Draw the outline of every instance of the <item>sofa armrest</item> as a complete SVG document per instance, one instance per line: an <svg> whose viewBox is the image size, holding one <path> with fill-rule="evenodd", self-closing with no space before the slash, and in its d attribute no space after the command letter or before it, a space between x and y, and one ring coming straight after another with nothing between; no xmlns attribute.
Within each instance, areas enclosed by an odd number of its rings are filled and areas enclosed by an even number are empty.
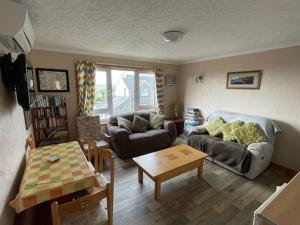
<svg viewBox="0 0 300 225"><path fill-rule="evenodd" d="M121 143L128 142L129 138L129 133L126 129L118 127L119 126L109 126L108 129L110 135L113 142L121 144Z"/></svg>
<svg viewBox="0 0 300 225"><path fill-rule="evenodd" d="M167 130L168 130L170 136L174 138L174 140L177 136L177 132L175 123L172 121L165 121L163 124L163 128Z"/></svg>
<svg viewBox="0 0 300 225"><path fill-rule="evenodd" d="M205 127L203 126L205 125L200 125L196 126L192 128L191 129L188 134L188 136L193 135L207 134L208 133Z"/></svg>
<svg viewBox="0 0 300 225"><path fill-rule="evenodd" d="M251 152L251 163L249 172L246 173L245 176L251 179L253 179L261 173L267 168L271 161L273 154L273 145L270 143L266 142L262 142L260 143L256 143L250 144L247 148L247 150Z"/></svg>

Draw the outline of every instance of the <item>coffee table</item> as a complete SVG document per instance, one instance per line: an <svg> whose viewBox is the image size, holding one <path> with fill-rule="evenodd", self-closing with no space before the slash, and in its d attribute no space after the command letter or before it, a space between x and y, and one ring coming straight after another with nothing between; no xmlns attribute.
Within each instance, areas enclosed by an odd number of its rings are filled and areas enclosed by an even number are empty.
<svg viewBox="0 0 300 225"><path fill-rule="evenodd" d="M133 158L138 167L138 179L139 183L143 184L143 172L149 176L155 183L155 195L154 193L155 200L160 200L161 183L177 176L193 169L197 168L197 176L200 180L202 178L203 164L203 159L208 155L187 145L182 144L159 151L141 156Z"/></svg>

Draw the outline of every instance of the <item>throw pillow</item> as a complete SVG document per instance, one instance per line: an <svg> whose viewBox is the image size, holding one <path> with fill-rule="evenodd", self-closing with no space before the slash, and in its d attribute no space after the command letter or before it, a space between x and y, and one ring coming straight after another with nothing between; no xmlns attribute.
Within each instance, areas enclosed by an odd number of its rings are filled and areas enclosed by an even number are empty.
<svg viewBox="0 0 300 225"><path fill-rule="evenodd" d="M253 143L257 143L266 141L266 138L264 134L258 129L254 123L246 123L240 127L233 130L232 132L233 136L237 139L238 143L243 144L241 145L247 146Z"/></svg>
<svg viewBox="0 0 300 225"><path fill-rule="evenodd" d="M213 136L217 136L221 134L222 134L221 129L221 128L224 123L223 119L220 117L215 117L213 118L204 124L205 129L208 131L209 135Z"/></svg>
<svg viewBox="0 0 300 225"><path fill-rule="evenodd" d="M165 119L165 115L152 114L151 112L150 116L149 127L151 129L161 129L164 121Z"/></svg>
<svg viewBox="0 0 300 225"><path fill-rule="evenodd" d="M223 140L226 141L234 141L237 139L233 136L232 131L235 129L242 126L243 124L243 122L239 120L235 121L228 123L222 125L221 127L221 131L223 135Z"/></svg>
<svg viewBox="0 0 300 225"><path fill-rule="evenodd" d="M149 121L137 115L134 115L134 117L132 125L132 131L135 132L144 132L146 131L148 127Z"/></svg>
<svg viewBox="0 0 300 225"><path fill-rule="evenodd" d="M117 117L117 122L119 127L126 129L129 133L130 135L132 132L132 122L122 117Z"/></svg>

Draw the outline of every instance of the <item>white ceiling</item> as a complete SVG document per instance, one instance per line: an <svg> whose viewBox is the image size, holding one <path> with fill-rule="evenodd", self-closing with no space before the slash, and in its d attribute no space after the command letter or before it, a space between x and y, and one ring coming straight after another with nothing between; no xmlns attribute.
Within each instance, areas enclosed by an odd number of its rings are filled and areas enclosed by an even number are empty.
<svg viewBox="0 0 300 225"><path fill-rule="evenodd" d="M300 45L300 0L16 0L22 4L28 7L30 16L36 36L36 42L34 48L70 52L87 53L97 55L132 58L173 63L181 63L266 50L283 47ZM162 40L161 33L168 30L181 30L186 33L182 41L174 44L166 43Z"/></svg>

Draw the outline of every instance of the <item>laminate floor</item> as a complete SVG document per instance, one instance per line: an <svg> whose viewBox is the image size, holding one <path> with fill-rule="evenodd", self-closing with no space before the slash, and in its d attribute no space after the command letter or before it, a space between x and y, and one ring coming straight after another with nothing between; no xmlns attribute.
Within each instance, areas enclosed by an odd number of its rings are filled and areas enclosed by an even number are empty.
<svg viewBox="0 0 300 225"><path fill-rule="evenodd" d="M275 190L277 185L280 185L290 180L291 176L282 171L276 170L276 168L270 167L262 174L254 180L250 180L241 176L235 174L215 164L205 160L202 180L197 179L195 170L179 176L163 183L161 187L161 198L159 202L154 200L154 182L144 174L144 184L139 184L138 179L137 168L132 160L121 160L115 157L115 188L114 211L114 225L205 225L248 225L252 224L253 214L254 210L260 206Z"/></svg>

